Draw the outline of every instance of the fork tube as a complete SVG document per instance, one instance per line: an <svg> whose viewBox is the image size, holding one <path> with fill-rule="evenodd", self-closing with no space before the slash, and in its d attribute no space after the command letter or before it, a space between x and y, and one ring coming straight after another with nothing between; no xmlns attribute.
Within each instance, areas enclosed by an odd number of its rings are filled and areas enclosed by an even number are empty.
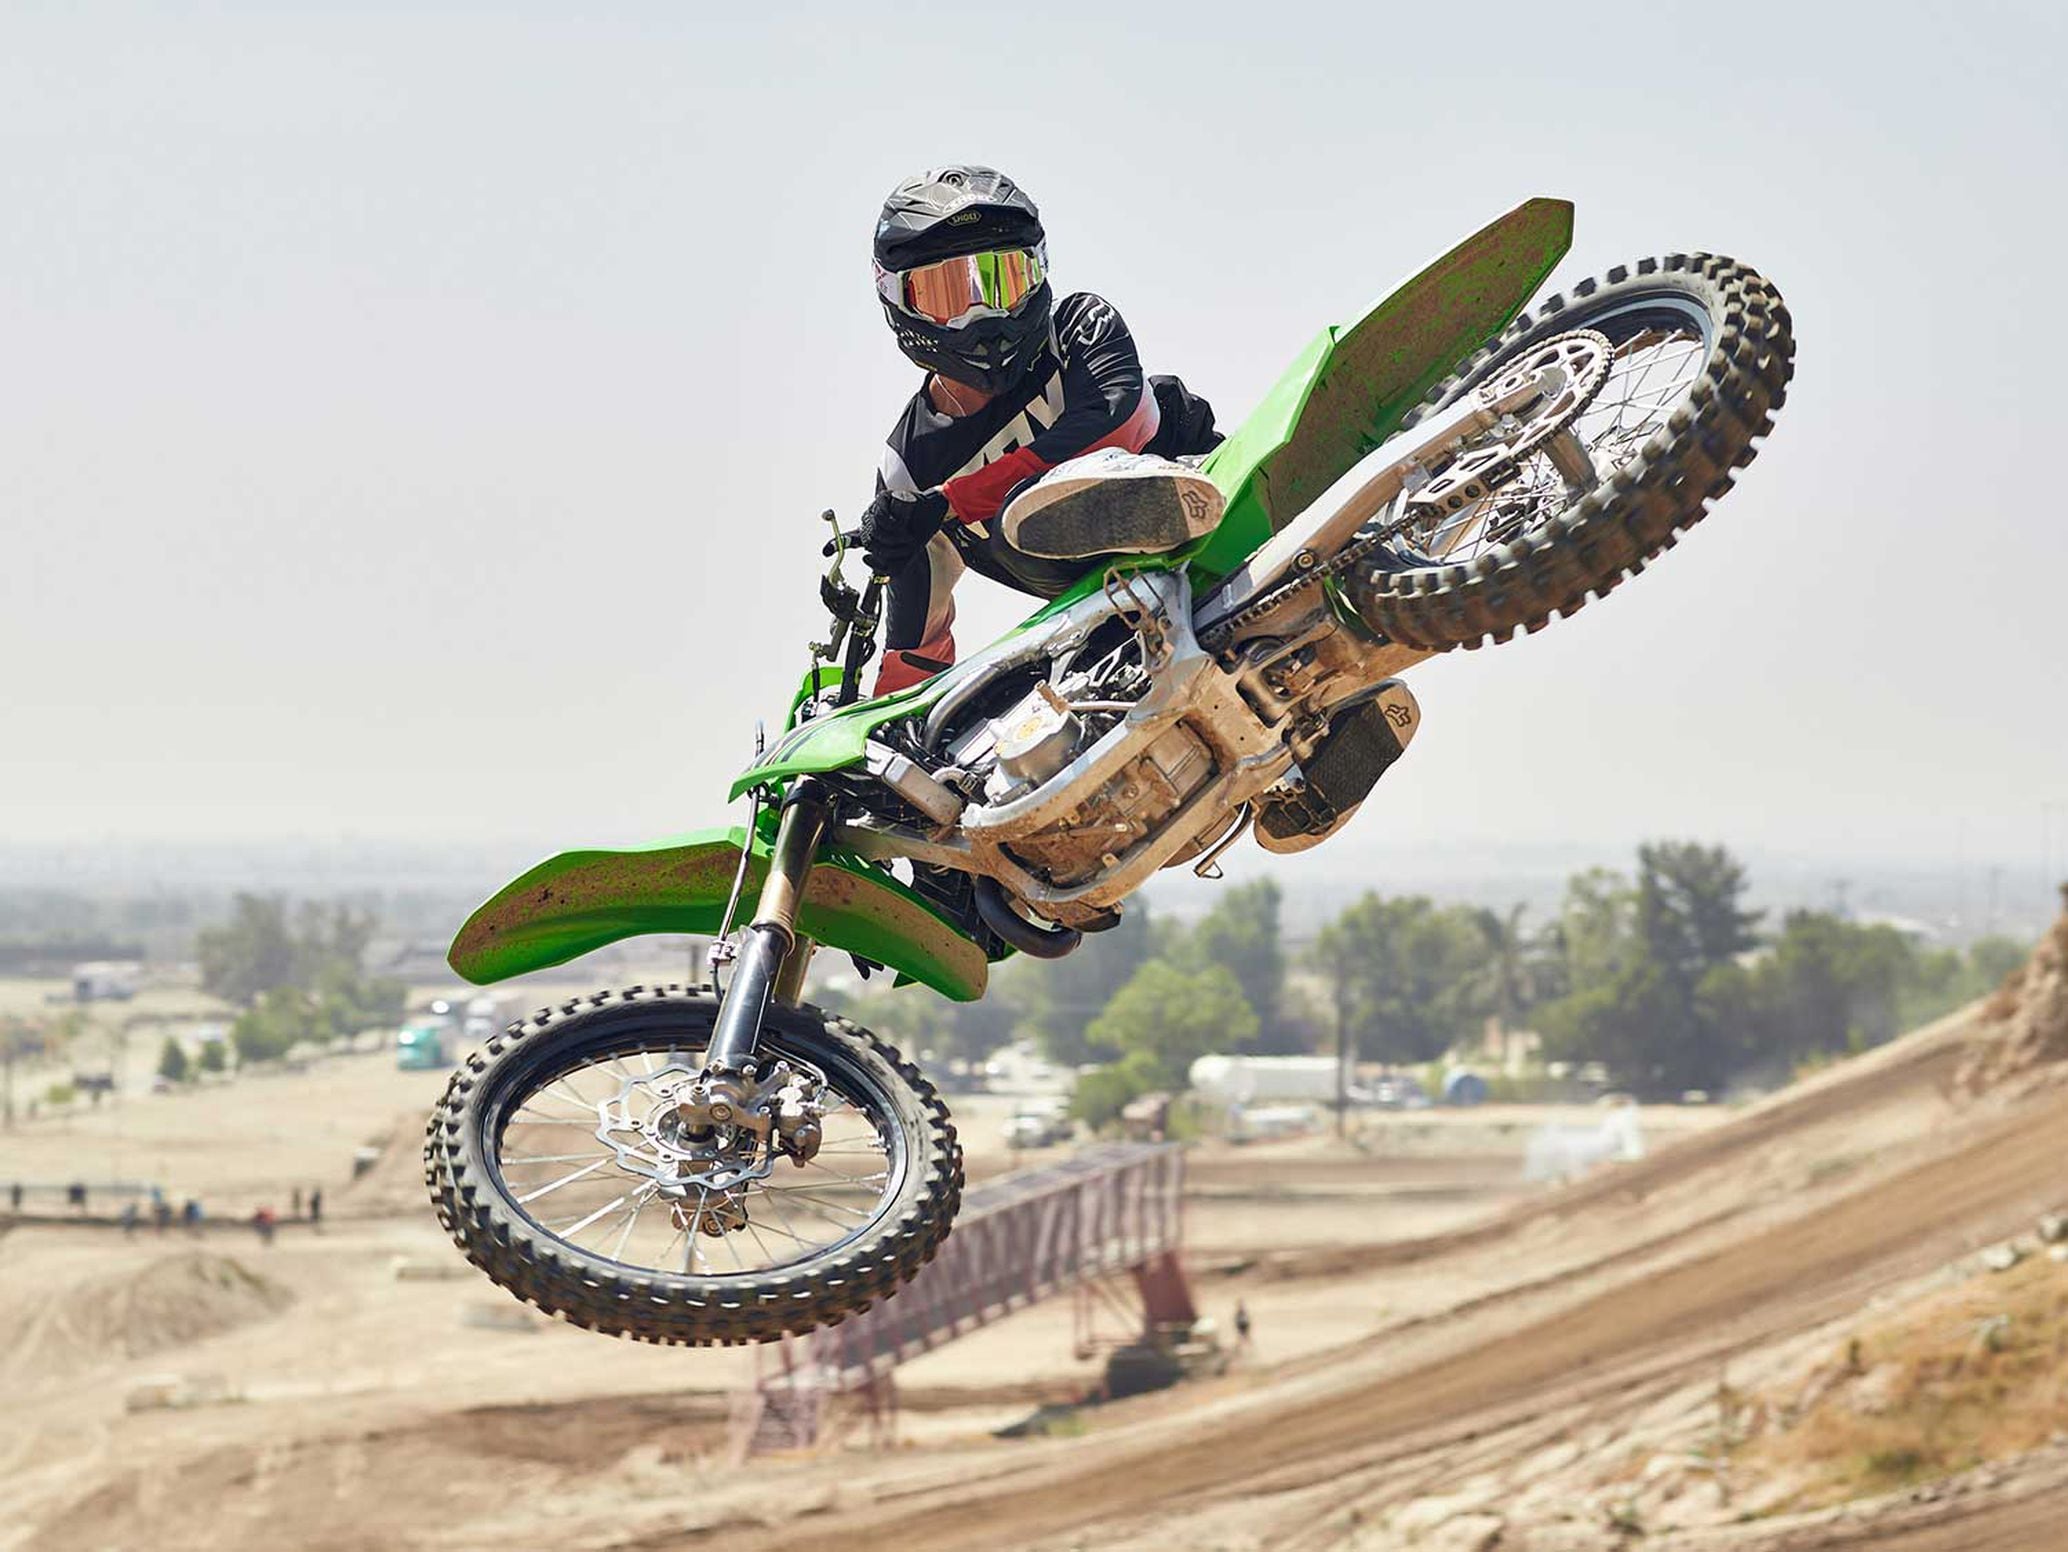
<svg viewBox="0 0 2068 1552"><path fill-rule="evenodd" d="M710 1069L737 1068L754 1054L765 1011L787 962L802 944L795 931L796 914L809 872L831 817L829 797L823 785L807 777L798 779L788 794L752 923L745 931L734 973L721 1007L705 1063Z"/></svg>
<svg viewBox="0 0 2068 1552"><path fill-rule="evenodd" d="M807 974L817 945L809 938L799 935L794 940L792 947L781 963L772 991L773 1001L784 1006L796 1006L802 998Z"/></svg>

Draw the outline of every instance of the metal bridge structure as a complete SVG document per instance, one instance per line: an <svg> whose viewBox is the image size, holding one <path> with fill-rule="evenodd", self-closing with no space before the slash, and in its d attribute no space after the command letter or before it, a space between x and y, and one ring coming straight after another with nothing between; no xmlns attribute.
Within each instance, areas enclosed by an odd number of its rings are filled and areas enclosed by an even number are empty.
<svg viewBox="0 0 2068 1552"><path fill-rule="evenodd" d="M1122 1273L1132 1278L1145 1326L1189 1325L1198 1317L1180 1261L1183 1152L1171 1143L1110 1143L1083 1149L1065 1162L1015 1172L967 1190L954 1228L931 1263L899 1292L841 1323L758 1350L756 1381L736 1399L733 1423L736 1454L809 1447L819 1440L830 1403L841 1397L859 1398L877 1430L895 1415L895 1367L1043 1299L1072 1290L1083 1298Z"/></svg>

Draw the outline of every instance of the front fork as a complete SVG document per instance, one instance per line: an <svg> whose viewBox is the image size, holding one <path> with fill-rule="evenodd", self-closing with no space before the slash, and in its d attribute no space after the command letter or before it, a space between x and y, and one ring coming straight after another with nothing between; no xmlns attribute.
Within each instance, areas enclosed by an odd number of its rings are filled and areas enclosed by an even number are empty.
<svg viewBox="0 0 2068 1552"><path fill-rule="evenodd" d="M795 931L797 911L810 871L832 818L832 797L824 785L809 776L794 781L786 796L768 868L751 923L743 935L732 979L725 993L706 1058L706 1071L739 1071L754 1054L769 1001L794 1002L799 997L814 945Z"/></svg>

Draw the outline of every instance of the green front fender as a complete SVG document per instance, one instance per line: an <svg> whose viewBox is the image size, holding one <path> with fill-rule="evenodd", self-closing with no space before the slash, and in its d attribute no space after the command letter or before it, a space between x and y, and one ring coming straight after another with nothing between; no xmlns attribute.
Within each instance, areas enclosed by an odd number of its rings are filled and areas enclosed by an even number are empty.
<svg viewBox="0 0 2068 1552"><path fill-rule="evenodd" d="M546 860L505 887L472 914L452 944L447 961L462 978L479 985L562 964L611 943L642 934L716 934L738 865L745 830L736 827L700 831L624 851L574 850ZM807 881L799 908L798 931L819 943L860 954L959 1002L981 998L989 972L985 952L897 880L869 863L836 853L821 855ZM748 911L767 872L769 836L759 833L750 856L743 898Z"/></svg>

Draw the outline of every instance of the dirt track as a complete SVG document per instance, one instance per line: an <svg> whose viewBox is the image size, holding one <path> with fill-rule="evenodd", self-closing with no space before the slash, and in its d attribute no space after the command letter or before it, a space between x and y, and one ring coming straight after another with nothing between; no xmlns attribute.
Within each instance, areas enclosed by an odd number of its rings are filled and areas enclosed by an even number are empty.
<svg viewBox="0 0 2068 1552"><path fill-rule="evenodd" d="M1434 1467L1443 1450L1487 1433L1651 1392L1763 1338L1812 1327L1858 1306L1867 1295L2022 1226L2061 1195L2068 1096L2029 1106L1944 1154L1884 1178L1825 1209L1783 1221L1721 1249L1623 1279L1577 1302L1555 1302L1530 1319L1422 1366L1389 1373L1384 1363L1360 1362L1340 1383L1304 1384L1178 1427L1151 1427L1083 1442L1000 1478L848 1520L862 1544L920 1550L995 1546L997 1527L1010 1524L1029 1547L1071 1531L1095 1544L1162 1509L1195 1513L1215 1501L1280 1495L1373 1472L1381 1478ZM2054 1483L2043 1507L2001 1506L1988 1512L2011 1535L2036 1516L2057 1527L2068 1510L2068 1485ZM1937 1531L1921 1527L1904 1546L1988 1546L1973 1540L1936 1541ZM1695 1169L1716 1158L1714 1140L1685 1144ZM1464 1324L1475 1333L1498 1317L1490 1310ZM737 1527L722 1538L735 1545L780 1545L739 1539ZM2037 1549L2048 1543L2011 1539L1997 1544Z"/></svg>
<svg viewBox="0 0 2068 1552"><path fill-rule="evenodd" d="M1266 1250L1250 1270L1200 1281L1205 1307L1224 1316L1239 1294L1259 1316L1258 1356L1225 1377L1089 1413L1084 1437L1000 1443L988 1431L1084 1384L1089 1367L1069 1361L1069 1301L1053 1301L920 1360L904 1371L906 1449L726 1464L726 1390L742 1376L741 1354L641 1350L533 1319L474 1280L395 1281L388 1262L449 1260L399 1161L338 1198L339 1223L323 1235L286 1235L261 1263L296 1302L189 1346L52 1380L35 1396L41 1427L0 1432L0 1548L496 1548L789 1548L816 1536L858 1547L1237 1552L1390 1552L1394 1548L1599 1552L1624 1542L1578 1513L1546 1535L1469 1512L1434 1531L1399 1527L1423 1505L1509 1501L1522 1491L1580 1504L1595 1460L1663 1446L1631 1420L1672 1410L1792 1344L1822 1344L1863 1306L2064 1204L2068 1092L1963 1104L1950 1093L1972 1029L1955 1019L1735 1115L1685 1113L1670 1124L1692 1128L1650 1156L1551 1191L1522 1192L1485 1151L1500 1137L1516 1170L1521 1122L1444 1124L1437 1166L1410 1139L1371 1155L1316 1145L1201 1155L1193 1237ZM1643 1545L1694 1552L2054 1551L2068 1506L2068 1446L2004 1476L1871 1513L1650 1529ZM0 1295L138 1266L162 1248L71 1228L10 1237ZM126 1389L171 1364L178 1374L220 1374L245 1405L123 1415ZM387 1119L396 1077L367 1072L244 1097L328 1106L363 1088L363 1109ZM1455 1185L1479 1194L1478 1221L1416 1204ZM973 1139L995 1131L996 1119L972 1103ZM1550 1458L1581 1462L1562 1477L1538 1470ZM1316 1216L1286 1235L1289 1203ZM184 1137L199 1119L168 1109Z"/></svg>

